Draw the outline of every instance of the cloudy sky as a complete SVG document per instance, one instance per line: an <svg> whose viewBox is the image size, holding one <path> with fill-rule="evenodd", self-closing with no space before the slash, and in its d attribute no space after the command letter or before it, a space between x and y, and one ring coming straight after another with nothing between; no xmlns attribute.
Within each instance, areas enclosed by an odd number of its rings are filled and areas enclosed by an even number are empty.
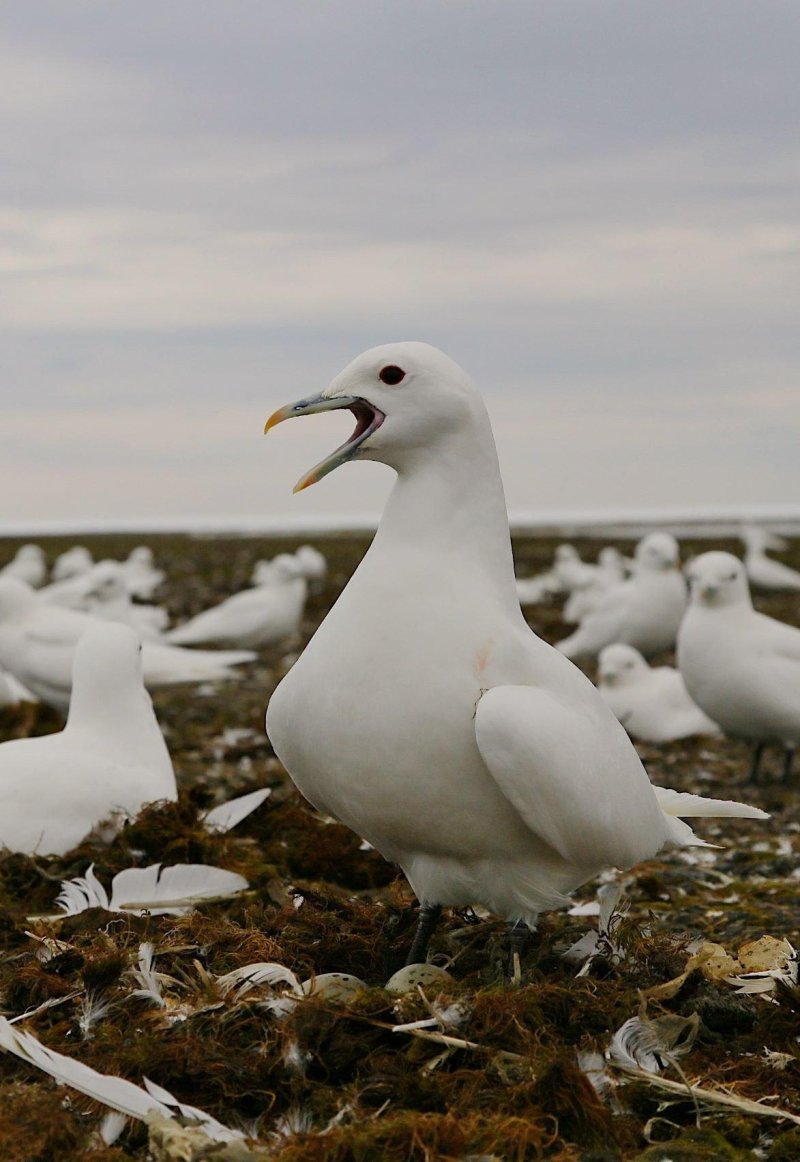
<svg viewBox="0 0 800 1162"><path fill-rule="evenodd" d="M751 0L336 0L6 0L0 19L0 310L3 417L0 432L1 522L377 513L392 479L379 465L350 465L293 499L293 481L350 431L350 416L320 416L261 435L264 418L279 405L323 387L352 356L375 343L412 337L434 342L467 368L485 392L495 426L511 509L521 511L774 504L800 502L800 72L800 8L795 1Z"/></svg>

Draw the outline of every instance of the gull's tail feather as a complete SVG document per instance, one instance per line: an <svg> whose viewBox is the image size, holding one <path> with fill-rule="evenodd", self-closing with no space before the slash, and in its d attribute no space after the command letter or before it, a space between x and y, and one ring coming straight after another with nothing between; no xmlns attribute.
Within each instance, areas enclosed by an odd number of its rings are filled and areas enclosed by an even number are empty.
<svg viewBox="0 0 800 1162"><path fill-rule="evenodd" d="M661 810L670 817L682 818L701 817L716 818L727 817L761 819L770 819L769 814L758 808L737 801L715 799L655 786L654 791Z"/></svg>

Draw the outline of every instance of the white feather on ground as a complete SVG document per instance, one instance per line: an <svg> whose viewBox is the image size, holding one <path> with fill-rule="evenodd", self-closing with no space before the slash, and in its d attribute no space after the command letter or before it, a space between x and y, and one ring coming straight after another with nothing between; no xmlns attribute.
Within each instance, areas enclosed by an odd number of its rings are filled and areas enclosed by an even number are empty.
<svg viewBox="0 0 800 1162"><path fill-rule="evenodd" d="M164 867L159 863L143 868L130 868L117 873L112 880L111 897L94 874L94 865L90 865L85 876L62 882L57 904L65 914L73 915L92 907L100 907L112 911L157 915L169 914L182 915L191 911L195 904L208 899L236 894L249 888L248 881L242 876L227 870L207 865L181 864Z"/></svg>
<svg viewBox="0 0 800 1162"><path fill-rule="evenodd" d="M32 1034L14 1026L5 1017L0 1017L0 1047L53 1077L60 1084L70 1086L86 1096L127 1116L145 1122L153 1112L168 1118L183 1117L193 1122L216 1142L230 1142L244 1139L244 1134L224 1126L204 1111L180 1102L164 1088L144 1079L144 1088L117 1076L102 1074L81 1062L47 1047Z"/></svg>

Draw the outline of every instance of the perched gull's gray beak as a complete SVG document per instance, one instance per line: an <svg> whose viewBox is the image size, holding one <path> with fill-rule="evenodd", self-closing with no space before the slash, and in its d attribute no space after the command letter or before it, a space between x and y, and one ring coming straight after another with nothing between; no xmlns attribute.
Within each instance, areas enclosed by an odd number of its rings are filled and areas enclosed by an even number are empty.
<svg viewBox="0 0 800 1162"><path fill-rule="evenodd" d="M264 430L265 434L274 426L286 419L331 410L349 409L357 420L356 428L350 439L304 475L292 490L296 493L317 482L340 465L353 457L361 444L380 427L386 417L382 412L360 397L348 396L327 397L320 394L285 406L273 413L267 421Z"/></svg>

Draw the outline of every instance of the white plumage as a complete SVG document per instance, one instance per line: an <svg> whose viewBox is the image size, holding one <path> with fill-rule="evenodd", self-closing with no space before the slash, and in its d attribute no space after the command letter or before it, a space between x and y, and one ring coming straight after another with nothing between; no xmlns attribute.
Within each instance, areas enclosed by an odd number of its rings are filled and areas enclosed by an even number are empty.
<svg viewBox="0 0 800 1162"><path fill-rule="evenodd" d="M257 648L275 645L294 636L298 631L304 608L307 592L307 582L300 565L294 557L288 556L271 562L271 575L267 582L234 595L212 608L202 612L166 635L166 640L177 645L191 645L203 643L214 643L235 647Z"/></svg>
<svg viewBox="0 0 800 1162"><path fill-rule="evenodd" d="M691 699L680 672L669 666L651 667L638 651L630 646L617 643L601 649L598 659L598 688L601 695L631 736L648 742L664 742L699 735L720 735L720 729Z"/></svg>
<svg viewBox="0 0 800 1162"><path fill-rule="evenodd" d="M52 582L58 582L79 575L91 569L94 562L91 552L84 546L75 546L61 554L55 560L52 572Z"/></svg>
<svg viewBox="0 0 800 1162"><path fill-rule="evenodd" d="M122 563L122 569L129 594L143 600L148 600L152 597L155 590L164 580L164 572L155 567L153 553L149 546L141 545L133 549L126 561Z"/></svg>
<svg viewBox="0 0 800 1162"><path fill-rule="evenodd" d="M43 701L61 710L66 710L69 704L75 648L80 637L100 620L90 614L46 604L27 586L12 579L0 579L0 663ZM147 641L143 645L143 667L145 684L150 688L184 682L212 681L238 677L232 666L251 660L254 655L248 651L190 651L161 642Z"/></svg>
<svg viewBox="0 0 800 1162"><path fill-rule="evenodd" d="M577 624L601 605L607 593L626 579L625 560L621 552L614 547L605 547L600 552L597 565L593 574L587 582L573 589L564 607L562 617L566 624Z"/></svg>
<svg viewBox="0 0 800 1162"><path fill-rule="evenodd" d="M746 526L741 533L741 538L745 546L745 563L748 579L753 587L769 591L789 591L800 592L800 573L781 562L772 559L766 556L766 549L782 550L787 547L785 541L756 526Z"/></svg>
<svg viewBox="0 0 800 1162"><path fill-rule="evenodd" d="M0 577L13 578L21 581L33 588L38 588L44 584L47 574L47 568L43 550L37 544L25 544L18 549L13 559L0 569Z"/></svg>
<svg viewBox="0 0 800 1162"><path fill-rule="evenodd" d="M348 406L358 418L354 437L303 479L301 487L355 456L384 461L399 475L372 545L333 609L269 702L267 728L276 751L303 794L319 809L340 819L402 867L422 903L456 905L479 902L501 916L533 923L542 909L564 904L571 891L608 865L627 866L655 855L667 845L699 842L677 817L683 812L764 817L753 808L660 792L651 785L629 739L592 684L576 667L534 635L524 621L517 601L505 502L490 424L481 398L464 373L447 356L423 343L400 343L370 350L351 363L322 394L279 410L267 426L296 415Z"/></svg>
<svg viewBox="0 0 800 1162"><path fill-rule="evenodd" d="M145 639L154 640L159 639L169 620L167 609L132 602L127 584L123 564L112 560L101 560L88 570L61 581L52 583L40 590L38 596L45 603L90 613L99 618L128 625L137 630Z"/></svg>
<svg viewBox="0 0 800 1162"><path fill-rule="evenodd" d="M800 629L754 611L743 563L730 553L708 552L693 560L689 569L691 601L678 636L677 662L692 699L730 736L758 742L779 742L792 747L800 743Z"/></svg>
<svg viewBox="0 0 800 1162"><path fill-rule="evenodd" d="M677 543L671 533L655 532L647 535L636 546L632 576L607 591L594 610L587 615L573 634L557 644L557 648L569 658L595 656L605 645L620 642L632 645L647 657L672 648L686 605L686 586L679 569L679 555Z"/></svg>
<svg viewBox="0 0 800 1162"><path fill-rule="evenodd" d="M0 668L0 707L17 705L22 702L28 701L35 702L39 700L29 691L10 673Z"/></svg>
<svg viewBox="0 0 800 1162"><path fill-rule="evenodd" d="M0 846L30 854L64 853L80 842L93 827L116 810L135 815L146 802L178 797L171 761L142 680L138 635L127 627L101 623L89 628L75 650L72 697L67 723L62 732L38 738L16 740L0 744Z"/></svg>

